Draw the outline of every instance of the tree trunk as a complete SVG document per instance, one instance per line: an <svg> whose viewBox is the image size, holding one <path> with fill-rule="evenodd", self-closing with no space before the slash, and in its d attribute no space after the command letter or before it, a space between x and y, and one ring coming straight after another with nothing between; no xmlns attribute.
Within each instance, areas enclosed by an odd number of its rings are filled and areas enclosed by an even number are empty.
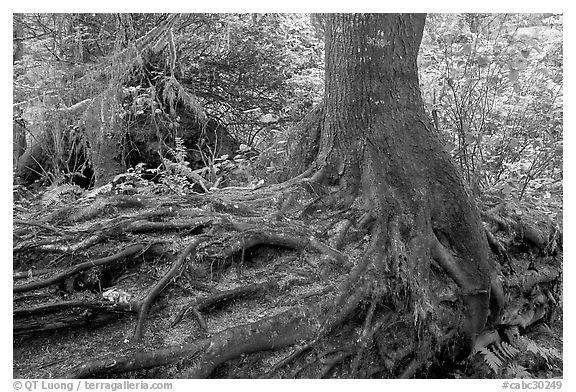
<svg viewBox="0 0 576 392"><path fill-rule="evenodd" d="M463 180L441 144L426 116L420 93L416 61L425 21L425 15L371 14L327 15L326 40L325 112L318 155L316 159L317 175L313 177L338 186L334 199L342 207L355 206L360 199L363 208L370 212L373 218L371 257L389 294L395 293L399 303L410 304L405 311L414 315L416 324L430 331L434 329L430 323L439 318L430 305L440 303L432 284L438 277L431 273L431 259L435 260L460 288L464 316L465 347L469 349L487 320L492 270L488 260L488 247L477 207Z"/></svg>
<svg viewBox="0 0 576 392"><path fill-rule="evenodd" d="M119 109L118 104L114 98L105 95L94 100L90 107L87 109L84 115L84 124L87 138L91 147L91 162L93 167L96 187L102 186L110 181L117 175L125 171L120 148L122 135L120 121L117 114Z"/></svg>

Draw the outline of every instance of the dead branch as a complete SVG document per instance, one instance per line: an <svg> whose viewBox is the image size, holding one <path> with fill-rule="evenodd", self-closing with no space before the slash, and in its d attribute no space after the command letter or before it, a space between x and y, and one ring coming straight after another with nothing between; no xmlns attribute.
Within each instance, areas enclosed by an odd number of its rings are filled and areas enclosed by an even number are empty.
<svg viewBox="0 0 576 392"><path fill-rule="evenodd" d="M74 328L89 325L94 326L103 324L119 316L119 314L115 312L94 312L89 309L80 313L67 316L63 315L52 315L45 320L44 319L36 320L15 320L13 327L13 331L14 335L29 334L45 331L67 328Z"/></svg>
<svg viewBox="0 0 576 392"><path fill-rule="evenodd" d="M56 244L51 238L43 242L33 241L25 241L20 243L13 247L13 252L18 252L32 249L38 252L55 253L59 253L64 254L77 252L83 249L86 249L102 241L104 237L100 235L92 235L80 241L72 237L60 239L65 240L76 241L71 245Z"/></svg>
<svg viewBox="0 0 576 392"><path fill-rule="evenodd" d="M76 300L70 301L63 301L52 303L39 305L26 308L17 309L13 311L13 316L18 317L41 314L51 313L72 308L83 308L121 312L136 312L138 309L138 304L135 302L130 304L117 302L97 300L88 301Z"/></svg>
<svg viewBox="0 0 576 392"><path fill-rule="evenodd" d="M13 279L15 280L31 278L36 276L40 276L53 272L53 269L45 269L35 270L31 269L27 271L17 271L13 273Z"/></svg>

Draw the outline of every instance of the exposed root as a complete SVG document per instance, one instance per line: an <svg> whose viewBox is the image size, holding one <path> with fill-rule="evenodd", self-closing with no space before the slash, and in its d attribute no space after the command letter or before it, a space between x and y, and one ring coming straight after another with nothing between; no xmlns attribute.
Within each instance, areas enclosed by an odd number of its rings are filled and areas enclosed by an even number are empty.
<svg viewBox="0 0 576 392"><path fill-rule="evenodd" d="M348 232L352 225L352 220L346 219L336 224L335 231L331 238L331 242L330 243L333 248L339 250L344 246L346 236Z"/></svg>
<svg viewBox="0 0 576 392"><path fill-rule="evenodd" d="M342 211L315 211L307 222L297 222L298 214L307 204L317 206L329 199L332 188L314 183L320 177L310 170L305 177L280 186L250 190L234 189L212 190L202 197L176 198L152 206L152 200L136 201L149 210L109 220L63 228L68 237L54 239L58 227L48 222L73 222L67 219L17 223L26 227L13 250L40 253L43 248L67 252L96 244L128 239L137 243L109 257L80 263L57 274L14 287L14 294L48 287L65 280L67 288L54 293L44 289L56 303L42 303L43 298L15 298L15 334L104 323L124 314L137 313L134 341L143 339L151 307L163 290L182 275L168 295L191 295L192 302L174 311L175 302L169 301L170 311L177 313L173 321L154 319L149 328L164 329L170 324L176 340L188 342L150 351L137 351L125 345L128 354L111 355L73 367L66 376L72 377L106 376L172 364L179 377L210 377L218 367L233 359L245 371L253 360L260 368L263 377L325 377L344 375L348 377L395 376L412 379L441 348L457 346L461 330L444 327L460 327L463 308L465 313L464 329L475 350L499 342L502 331L526 328L547 318L556 305L551 285L561 278L561 269L554 265L538 265L527 269L511 257L509 242L485 230L492 251L514 263L515 279L502 267L507 289L526 299L515 304L513 294L506 298L496 275L480 283L464 266L457 248L439 233L438 238L424 220L401 225L405 215L374 209L367 212L358 203ZM158 263L137 264L145 279L133 284L142 299L121 302L101 301L102 288L112 284L121 290L134 272L134 263L114 264L122 259L144 254L155 244L140 245L153 234L164 246L154 246L153 253L162 261L175 260L164 275L150 286ZM428 295L420 282L410 283L411 272L428 273L430 255L443 270L433 269L438 288L451 279L446 295L439 299L444 310L435 313L442 323L436 324L434 303L418 300L418 294ZM68 278L98 266L104 266L88 294L67 292ZM20 253L23 263L13 279L31 278L53 272L39 262L37 271L28 271L27 253ZM311 190L326 193L314 204L307 203L317 195L296 195L281 214L277 210L286 194ZM491 329L483 332L479 326L485 324L489 295L498 308L507 305L504 314L491 314ZM236 301L267 292L257 301L262 308L251 313L239 308ZM101 203L82 218L123 208L121 202ZM289 348L283 358L270 361L265 354L247 354ZM180 229L193 240L186 245L181 238L165 237ZM235 275L231 267L240 260L245 273ZM207 326L206 312L216 307L226 307L222 312L212 312ZM222 330L215 321L224 318L228 329ZM196 250L195 262L187 266L188 256ZM282 307L283 312L264 318L260 317ZM189 333L186 315L194 316ZM281 251L267 246L297 250L301 252ZM423 334L433 331L440 330L433 338ZM37 233L44 243L30 239ZM135 205L131 198L123 206ZM531 242L529 233L521 238ZM415 231L406 227L417 223ZM221 284L226 289L214 293ZM195 334L183 338L182 332ZM230 314L237 319L230 324ZM372 239L365 243L369 231Z"/></svg>
<svg viewBox="0 0 576 392"><path fill-rule="evenodd" d="M171 323L171 328L178 324L187 313L190 310L199 314L195 316L199 319L200 324L202 319L199 312L209 309L209 308L218 306L235 299L245 298L268 289L274 286L274 282L269 281L261 283L253 284L247 286L243 286L235 289L217 293L203 299L193 301L181 310ZM207 329L204 322L203 329Z"/></svg>
<svg viewBox="0 0 576 392"><path fill-rule="evenodd" d="M491 284L497 284L490 278L486 281L479 281L474 279L466 274L454 257L442 244L435 235L432 247L432 256L441 266L446 272L457 284L462 292L462 298L467 307L466 312L466 317L464 324L465 339L463 343L464 345L456 355L462 359L467 357L472 354L474 345L478 335L482 333L489 314L489 301ZM410 367L405 370L409 373Z"/></svg>
<svg viewBox="0 0 576 392"><path fill-rule="evenodd" d="M356 378L358 374L358 369L369 339L368 335L374 313L376 307L377 299L375 295L372 300L367 314L359 341L358 348L354 359L351 366L351 377Z"/></svg>
<svg viewBox="0 0 576 392"><path fill-rule="evenodd" d="M348 263L348 258L341 252L323 243L313 236L307 233L304 228L288 225L276 225L276 227L266 227L262 230L262 223L260 223L260 227L242 222L234 221L230 221L231 226L234 230L244 233L224 253L225 258L259 245L270 245L293 249L310 249L322 254L326 255L340 264L344 265Z"/></svg>
<svg viewBox="0 0 576 392"><path fill-rule="evenodd" d="M38 227L49 231L55 233L61 234L66 231L61 228L56 227L42 222L36 221L27 221L20 219L14 219L13 222L14 225L22 225L27 226ZM15 229L12 233L16 236L22 236L29 233L31 231L27 228L25 229Z"/></svg>
<svg viewBox="0 0 576 392"><path fill-rule="evenodd" d="M144 208L146 205L146 201L144 198L137 196L118 195L113 197L103 198L98 198L94 201L90 200L82 205L72 206L68 206L57 210L47 215L43 220L46 223L56 222L63 223L67 223L82 222L104 214L109 211L114 212L124 209L133 208Z"/></svg>
<svg viewBox="0 0 576 392"><path fill-rule="evenodd" d="M523 293L527 293L538 284L549 283L555 281L561 277L561 271L558 267L552 266L539 266L537 270L527 270L521 275L510 277L508 286L519 287Z"/></svg>
<svg viewBox="0 0 576 392"><path fill-rule="evenodd" d="M114 255L91 261L81 263L70 268L55 275L45 279L25 284L14 286L13 291L15 293L30 291L49 286L62 281L69 277L93 267L106 265L123 259L129 257L144 253L146 251L154 244L138 244L129 246L122 251Z"/></svg>
<svg viewBox="0 0 576 392"><path fill-rule="evenodd" d="M413 377L421 366L421 365L417 359L412 359L410 362L398 377L400 379L409 379Z"/></svg>
<svg viewBox="0 0 576 392"><path fill-rule="evenodd" d="M129 224L120 230L120 232L127 233L135 233L158 232L174 230L192 230L192 231L205 226L212 222L213 218L209 217L200 217L194 219L179 221L174 220L169 222L151 222L143 220L137 221Z"/></svg>
<svg viewBox="0 0 576 392"><path fill-rule="evenodd" d="M81 326L90 324L92 326L108 322L123 314L135 313L138 309L138 303L122 303L106 301L96 301L72 300L34 306L14 310L13 315L14 319L13 326L13 330L14 334L27 334L58 329Z"/></svg>
<svg viewBox="0 0 576 392"><path fill-rule="evenodd" d="M294 350L286 357L272 366L267 372L259 378L271 378L283 367L288 365L299 358L307 352L312 348L312 344L305 344L303 347L299 347Z"/></svg>
<svg viewBox="0 0 576 392"><path fill-rule="evenodd" d="M391 375L398 366L408 357L412 355L414 351L414 347L413 344L409 344L404 347L402 347L397 350L392 352L388 352L384 351L382 347L380 347L380 355L382 359L384 365L387 370Z"/></svg>
<svg viewBox="0 0 576 392"><path fill-rule="evenodd" d="M205 237L198 237L191 241L189 245L184 250L173 264L169 270L150 290L142 301L139 307L139 313L134 335L134 340L140 341L144 335L145 321L148 310L151 304L156 297L164 288L176 275L180 270L184 264L189 254L201 243L208 239Z"/></svg>
<svg viewBox="0 0 576 392"><path fill-rule="evenodd" d="M237 326L218 333L208 338L197 340L191 344L144 352L137 352L125 357L97 360L82 364L71 370L67 376L73 378L90 378L98 375L125 372L164 365L178 362L184 358L193 362L189 370L182 374L183 378L207 378L217 366L241 355L266 350L276 350L290 345L313 335L319 327L319 323L315 315L318 311L305 307L298 307L251 324Z"/></svg>
<svg viewBox="0 0 576 392"><path fill-rule="evenodd" d="M367 290L365 286L360 285L359 288L352 292L347 299L343 300L343 296L337 297L336 301L330 305L328 314L324 318L321 325L316 331L314 338L304 345L296 349L288 356L273 366L262 378L267 378L271 377L281 368L286 366L300 357L314 346L323 336L342 323L352 314L362 300L366 298ZM345 284L344 288L348 287Z"/></svg>
<svg viewBox="0 0 576 392"><path fill-rule="evenodd" d="M494 235L487 227L485 231L488 243L494 253L506 257L506 259L509 259L508 253L506 252L505 247Z"/></svg>
<svg viewBox="0 0 576 392"><path fill-rule="evenodd" d="M192 308L191 310L196 318L202 330L206 333L209 333L207 324L199 310L196 308Z"/></svg>
<svg viewBox="0 0 576 392"><path fill-rule="evenodd" d="M334 367L348 358L355 353L351 350L346 350L340 352L333 356L329 359L323 360L324 365L322 369L317 378L321 379L327 377L331 371Z"/></svg>
<svg viewBox="0 0 576 392"><path fill-rule="evenodd" d="M456 282L463 292L463 295L474 295L483 294L488 295L488 292L484 282L475 282L468 277L459 265L452 254L441 243L435 235L432 247L432 256L451 278Z"/></svg>
<svg viewBox="0 0 576 392"><path fill-rule="evenodd" d="M473 353L477 353L483 348L495 343L498 343L502 340L498 332L494 330L487 330L478 337L475 344L474 348Z"/></svg>
<svg viewBox="0 0 576 392"><path fill-rule="evenodd" d="M211 339L203 339L186 346L174 346L147 352L136 353L133 355L116 358L107 358L99 360L95 360L78 365L69 371L66 376L68 378L89 378L109 374L126 372L134 370L152 368L158 366L170 364L178 362L184 357L193 358L207 348L211 344Z"/></svg>

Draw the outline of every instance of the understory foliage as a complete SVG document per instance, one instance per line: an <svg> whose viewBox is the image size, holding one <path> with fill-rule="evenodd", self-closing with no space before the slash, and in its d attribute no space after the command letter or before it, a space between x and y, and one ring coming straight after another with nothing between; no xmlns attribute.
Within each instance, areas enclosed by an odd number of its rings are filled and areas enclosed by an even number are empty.
<svg viewBox="0 0 576 392"><path fill-rule="evenodd" d="M560 194L562 187L562 139L563 108L562 91L563 79L562 16L547 14L431 14L428 18L420 56L420 71L423 96L437 128L446 140L448 149L476 193L486 189L496 190L502 195L521 199L527 196L549 199L551 193Z"/></svg>
<svg viewBox="0 0 576 392"><path fill-rule="evenodd" d="M539 375L545 374L547 378L559 371L562 363L562 353L554 347L546 347L544 344L536 342L528 337L524 336L518 338L517 342L511 343L503 342L497 345L482 348L479 352L484 362L490 370L489 374L506 378L519 378L523 379L536 378L540 378Z"/></svg>
<svg viewBox="0 0 576 392"><path fill-rule="evenodd" d="M163 40L130 50L134 41L144 36L168 16L153 14L23 14L14 16L15 38L14 85L14 120L25 124L27 144L41 143L47 158L38 175L55 183L69 182L86 175L85 168L91 165L87 128L106 128L121 134L119 159L125 169L141 162L157 165L168 148L173 148L176 138L186 139L191 124L187 117L215 118L238 143L250 148L262 158L245 180L256 182L263 178L273 182L281 177L292 145L301 142L288 131L321 99L323 91L323 50L321 17L289 14L204 14L182 15ZM428 17L419 59L421 87L427 108L454 159L477 194L485 191L505 197L525 198L544 203L552 196L562 196L562 16L546 14L432 14ZM207 142L195 140L187 144L187 161L197 168L211 164L218 158L205 149ZM79 104L89 99L93 110ZM236 147L222 154L233 154Z"/></svg>
<svg viewBox="0 0 576 392"><path fill-rule="evenodd" d="M193 14L174 17L157 14L23 14L14 16L14 24L21 55L14 63L14 86L15 120L24 121L29 145L47 133L48 142L42 152L50 159L42 160L39 175L51 182L67 181L75 173L81 175L84 167L96 165L90 151L102 136L115 138L118 150L114 158L124 169L142 162L157 164L168 148L173 148L177 137L186 141L187 160L196 166L214 162L221 154L214 155L226 142L221 133L231 136L240 145L253 148L299 118L318 101L322 87L323 47L307 15L261 14ZM64 140L71 128L89 136L89 146ZM78 160L73 148L86 150L79 166L63 165L63 161ZM236 148L228 148L224 153L232 153Z"/></svg>

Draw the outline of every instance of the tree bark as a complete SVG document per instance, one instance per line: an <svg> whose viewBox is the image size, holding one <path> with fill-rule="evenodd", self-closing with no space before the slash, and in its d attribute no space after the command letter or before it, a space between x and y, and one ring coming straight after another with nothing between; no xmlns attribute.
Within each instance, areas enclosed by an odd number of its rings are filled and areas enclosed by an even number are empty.
<svg viewBox="0 0 576 392"><path fill-rule="evenodd" d="M372 259L379 269L389 293L405 292L416 320L426 326L434 317L429 305L437 302L436 295L432 292L430 267L433 257L460 288L463 303L465 347L471 348L477 335L482 331L487 318L491 278L495 275L489 262L487 241L475 202L455 166L443 148L426 115L420 93L416 61L425 21L425 15L375 14L332 14L327 16L326 33L326 72L323 126L315 166L318 171L314 178L338 186L334 199L340 207L351 207L360 199L364 209L370 212L374 221L372 232Z"/></svg>
<svg viewBox="0 0 576 392"><path fill-rule="evenodd" d="M124 165L122 161L120 146L122 137L121 122L117 117L118 115L119 105L113 97L104 95L95 99L91 104L84 114L84 124L86 135L91 147L91 162L93 166L95 179L95 187L101 186L112 180L116 175L125 171ZM115 94L113 91L108 93Z"/></svg>

